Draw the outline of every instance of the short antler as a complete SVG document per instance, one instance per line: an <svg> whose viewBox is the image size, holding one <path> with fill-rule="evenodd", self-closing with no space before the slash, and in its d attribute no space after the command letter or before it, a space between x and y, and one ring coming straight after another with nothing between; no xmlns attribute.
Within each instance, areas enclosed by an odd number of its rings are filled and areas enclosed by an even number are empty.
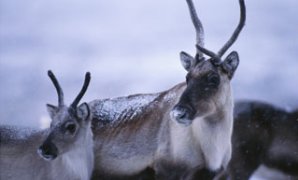
<svg viewBox="0 0 298 180"><path fill-rule="evenodd" d="M87 89L90 82L91 77L90 72L87 72L85 76L85 78L83 86L81 90L71 105L71 107L75 109L77 106L79 102L85 93Z"/></svg>
<svg viewBox="0 0 298 180"><path fill-rule="evenodd" d="M240 20L238 25L231 37L226 43L219 51L217 54L205 48L200 44L198 43L196 46L198 50L199 51L206 55L211 57L212 58L214 63L220 63L221 59L220 61L221 58L224 54L232 45L235 42L239 35L245 24L246 18L246 10L244 0L239 0L240 8Z"/></svg>
<svg viewBox="0 0 298 180"><path fill-rule="evenodd" d="M64 97L62 89L57 80L55 76L50 69L48 72L48 75L53 83L56 89L58 96L58 106L60 107L64 105Z"/></svg>
<svg viewBox="0 0 298 180"><path fill-rule="evenodd" d="M189 10L193 25L194 25L196 32L196 44L201 45L199 46L204 47L204 31L203 26L200 20L197 15L195 7L192 1L193 0L186 0L188 5ZM199 57L203 57L203 56L202 52L198 49L197 50L197 54Z"/></svg>

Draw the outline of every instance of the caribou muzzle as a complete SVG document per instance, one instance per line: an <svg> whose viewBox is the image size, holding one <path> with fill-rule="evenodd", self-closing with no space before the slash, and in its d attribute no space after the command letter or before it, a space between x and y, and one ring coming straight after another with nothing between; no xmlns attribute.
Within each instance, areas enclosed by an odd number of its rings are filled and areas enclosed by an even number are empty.
<svg viewBox="0 0 298 180"><path fill-rule="evenodd" d="M186 105L178 104L172 109L171 114L172 118L178 122L178 123L183 124L187 126L191 124L194 117L196 113L195 109L190 106Z"/></svg>
<svg viewBox="0 0 298 180"><path fill-rule="evenodd" d="M41 145L37 151L40 156L44 159L50 161L50 160L54 160L58 155L58 150L56 146L51 142L47 142L47 140L45 143Z"/></svg>

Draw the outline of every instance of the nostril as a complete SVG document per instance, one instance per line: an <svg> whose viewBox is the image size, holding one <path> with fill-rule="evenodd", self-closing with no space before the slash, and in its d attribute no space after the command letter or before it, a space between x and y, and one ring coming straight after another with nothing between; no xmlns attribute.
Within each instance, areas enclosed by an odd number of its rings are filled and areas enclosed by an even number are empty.
<svg viewBox="0 0 298 180"><path fill-rule="evenodd" d="M38 150L40 154L45 155L49 155L49 148L48 148L45 146L40 146Z"/></svg>
<svg viewBox="0 0 298 180"><path fill-rule="evenodd" d="M179 105L178 105L173 108L172 113L173 117L177 119L187 119L191 120L193 117L195 113L195 112L191 106Z"/></svg>
<svg viewBox="0 0 298 180"><path fill-rule="evenodd" d="M173 116L177 119L181 119L186 118L188 112L186 108L182 106L178 106L180 105L176 106L173 108Z"/></svg>
<svg viewBox="0 0 298 180"><path fill-rule="evenodd" d="M43 159L47 160L51 160L55 159L58 155L58 151L55 145L51 144L44 144L38 148L37 152Z"/></svg>
<svg viewBox="0 0 298 180"><path fill-rule="evenodd" d="M45 155L51 155L51 152L49 148L45 147L44 149L43 147L42 154Z"/></svg>
<svg viewBox="0 0 298 180"><path fill-rule="evenodd" d="M178 117L181 119L185 118L186 116L186 112L181 112Z"/></svg>
<svg viewBox="0 0 298 180"><path fill-rule="evenodd" d="M186 107L181 105L178 105L176 106L172 109L172 119L179 123L180 124L187 126L189 126L192 122L193 116L191 111L192 110Z"/></svg>
<svg viewBox="0 0 298 180"><path fill-rule="evenodd" d="M181 119L185 117L186 116L186 112L184 111L179 110L175 109L174 108L173 115L176 119L177 118Z"/></svg>

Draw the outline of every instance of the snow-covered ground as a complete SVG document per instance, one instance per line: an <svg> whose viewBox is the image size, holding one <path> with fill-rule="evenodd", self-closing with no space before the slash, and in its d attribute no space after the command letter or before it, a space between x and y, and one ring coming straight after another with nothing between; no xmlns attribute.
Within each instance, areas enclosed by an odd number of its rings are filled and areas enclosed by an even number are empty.
<svg viewBox="0 0 298 180"><path fill-rule="evenodd" d="M249 180L297 180L298 178L298 177L296 177L290 176L278 171L269 168L264 166L260 166L254 174L254 176Z"/></svg>
<svg viewBox="0 0 298 180"><path fill-rule="evenodd" d="M185 72L179 62L179 51L184 50L193 54L195 50L195 35L189 16L185 0L129 0L123 1L111 0L107 1L101 0L46 0L42 1L34 0L19 1L15 0L0 0L0 80L1 84L0 95L0 124L12 124L24 126L39 127L44 126L48 118L45 103L57 104L57 98L55 90L46 73L51 68L56 75L65 91L66 101L70 103L79 91L86 71L90 71L92 75L91 85L83 101L90 101L97 98L115 97L138 93L163 91L184 80ZM231 49L240 52L240 65L233 80L235 99L257 99L267 101L288 109L298 107L298 20L298 0L273 0L269 1L247 0L247 20L246 25L238 40ZM204 24L206 37L206 47L214 51L218 50L230 36L238 22L239 14L238 2L234 0L195 0L199 15Z"/></svg>

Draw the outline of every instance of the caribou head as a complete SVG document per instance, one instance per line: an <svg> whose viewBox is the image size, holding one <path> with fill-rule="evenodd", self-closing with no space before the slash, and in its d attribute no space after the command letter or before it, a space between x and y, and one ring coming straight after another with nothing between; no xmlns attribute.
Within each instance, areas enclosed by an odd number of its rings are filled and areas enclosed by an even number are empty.
<svg viewBox="0 0 298 180"><path fill-rule="evenodd" d="M185 52L181 52L180 55L181 62L183 66L187 71L186 82L187 86L180 98L179 102L174 107L172 110L172 117L178 122L182 124L189 125L196 117L200 117L213 112L218 109L218 105L224 106L227 102L227 97L231 97L230 82L239 64L239 57L236 51L231 52L223 61L222 58L225 53L236 40L244 25L246 16L244 0L239 0L241 14L239 23L231 37L221 49L216 53L204 48L204 32L202 24L197 15L192 0L186 0L187 2L193 24L196 30L196 42L197 52L194 58ZM205 59L204 54L209 57Z"/></svg>
<svg viewBox="0 0 298 180"><path fill-rule="evenodd" d="M47 104L47 108L49 113L52 120L51 125L49 130L49 134L43 144L39 147L38 152L39 155L46 160L54 160L57 156L69 151L73 146L77 145L76 142L81 142L77 139L86 137L86 132L91 131L90 128L91 121L90 114L90 110L88 104L84 103L77 107L79 102L85 93L89 84L90 80L90 73L86 72L84 84L80 92L75 99L72 104L68 107L64 104L64 98L62 89L53 73L50 71L48 71L48 75L52 81L56 89L58 96L58 106Z"/></svg>

